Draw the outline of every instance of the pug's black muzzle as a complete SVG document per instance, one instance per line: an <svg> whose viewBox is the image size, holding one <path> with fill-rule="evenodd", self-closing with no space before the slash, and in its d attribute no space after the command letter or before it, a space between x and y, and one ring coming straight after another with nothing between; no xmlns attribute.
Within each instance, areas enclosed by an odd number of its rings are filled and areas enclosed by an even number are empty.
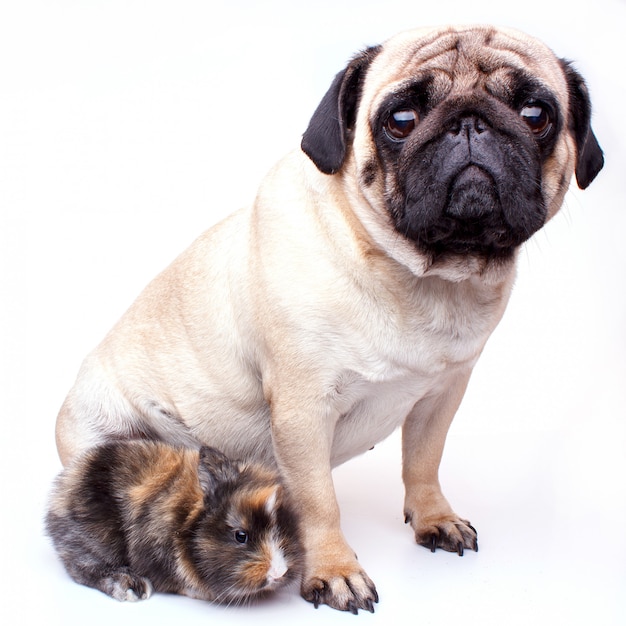
<svg viewBox="0 0 626 626"><path fill-rule="evenodd" d="M516 119L512 128L488 121L479 112L472 111L451 117L439 132L433 136L421 139L402 161L398 179L404 189L405 204L396 221L396 229L417 244L423 250L438 256L445 253L478 254L490 257L508 255L544 224L546 212L541 192L541 155L534 141L518 128Z"/></svg>

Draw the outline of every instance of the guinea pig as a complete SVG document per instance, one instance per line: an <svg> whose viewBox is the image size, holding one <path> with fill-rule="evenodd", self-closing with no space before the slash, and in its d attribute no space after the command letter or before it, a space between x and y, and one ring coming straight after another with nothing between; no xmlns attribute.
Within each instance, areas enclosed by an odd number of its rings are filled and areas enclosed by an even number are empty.
<svg viewBox="0 0 626 626"><path fill-rule="evenodd" d="M77 582L97 589L120 601L147 599L153 591L175 593L221 603L245 603L273 591L297 578L301 573L302 551L296 516L277 474L257 464L231 460L216 449L204 446L198 450L175 447L152 441L119 441L90 449L62 471L55 481L46 518L46 529L69 575Z"/></svg>

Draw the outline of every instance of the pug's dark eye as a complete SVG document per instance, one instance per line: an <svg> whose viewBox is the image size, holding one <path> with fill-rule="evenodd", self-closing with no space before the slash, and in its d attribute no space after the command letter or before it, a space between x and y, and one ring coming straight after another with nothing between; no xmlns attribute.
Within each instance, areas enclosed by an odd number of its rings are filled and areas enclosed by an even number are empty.
<svg viewBox="0 0 626 626"><path fill-rule="evenodd" d="M528 102L520 111L520 115L531 131L534 135L539 136L543 135L550 129L552 122L551 113L547 106L540 102Z"/></svg>
<svg viewBox="0 0 626 626"><path fill-rule="evenodd" d="M394 112L390 115L385 124L385 130L390 137L395 140L404 140L413 132L417 124L418 117L416 111L409 109Z"/></svg>
<svg viewBox="0 0 626 626"><path fill-rule="evenodd" d="M242 530L236 530L234 533L234 537L236 542L243 544L247 543L248 539L248 534L246 531Z"/></svg>

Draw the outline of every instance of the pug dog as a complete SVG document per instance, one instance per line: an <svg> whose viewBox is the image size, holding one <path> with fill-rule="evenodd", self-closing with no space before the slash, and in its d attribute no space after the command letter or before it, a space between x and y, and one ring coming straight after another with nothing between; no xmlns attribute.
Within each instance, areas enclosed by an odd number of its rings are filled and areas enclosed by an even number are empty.
<svg viewBox="0 0 626 626"><path fill-rule="evenodd" d="M307 601L349 611L372 610L378 593L341 532L331 470L401 428L406 518L421 546L458 552L477 549L477 531L454 511L440 490L438 470L446 435L479 355L504 312L512 286L519 247L558 212L574 174L579 187L587 188L603 166L603 154L590 127L590 101L584 81L571 64L556 57L547 46L522 33L487 26L422 29L400 34L355 56L337 76L314 113L299 148L278 163L265 178L252 205L231 215L199 238L147 287L104 340L86 359L57 419L57 445L64 465L86 448L109 441L142 438L189 446L211 445L236 458L250 458L278 468L300 512L306 557L300 592Z"/></svg>

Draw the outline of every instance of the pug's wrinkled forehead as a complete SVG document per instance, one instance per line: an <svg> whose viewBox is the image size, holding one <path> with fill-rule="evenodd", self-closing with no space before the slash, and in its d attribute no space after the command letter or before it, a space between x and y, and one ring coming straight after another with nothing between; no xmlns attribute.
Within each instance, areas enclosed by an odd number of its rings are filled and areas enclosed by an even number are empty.
<svg viewBox="0 0 626 626"><path fill-rule="evenodd" d="M421 85L427 87L430 99L439 100L454 94L468 93L480 89L505 101L520 98L527 84L550 92L564 111L568 105L568 88L559 60L545 44L521 32L484 26L469 27L446 27L438 30L420 29L399 34L385 43L369 68L367 81L361 95L361 106L374 115L388 95Z"/></svg>

